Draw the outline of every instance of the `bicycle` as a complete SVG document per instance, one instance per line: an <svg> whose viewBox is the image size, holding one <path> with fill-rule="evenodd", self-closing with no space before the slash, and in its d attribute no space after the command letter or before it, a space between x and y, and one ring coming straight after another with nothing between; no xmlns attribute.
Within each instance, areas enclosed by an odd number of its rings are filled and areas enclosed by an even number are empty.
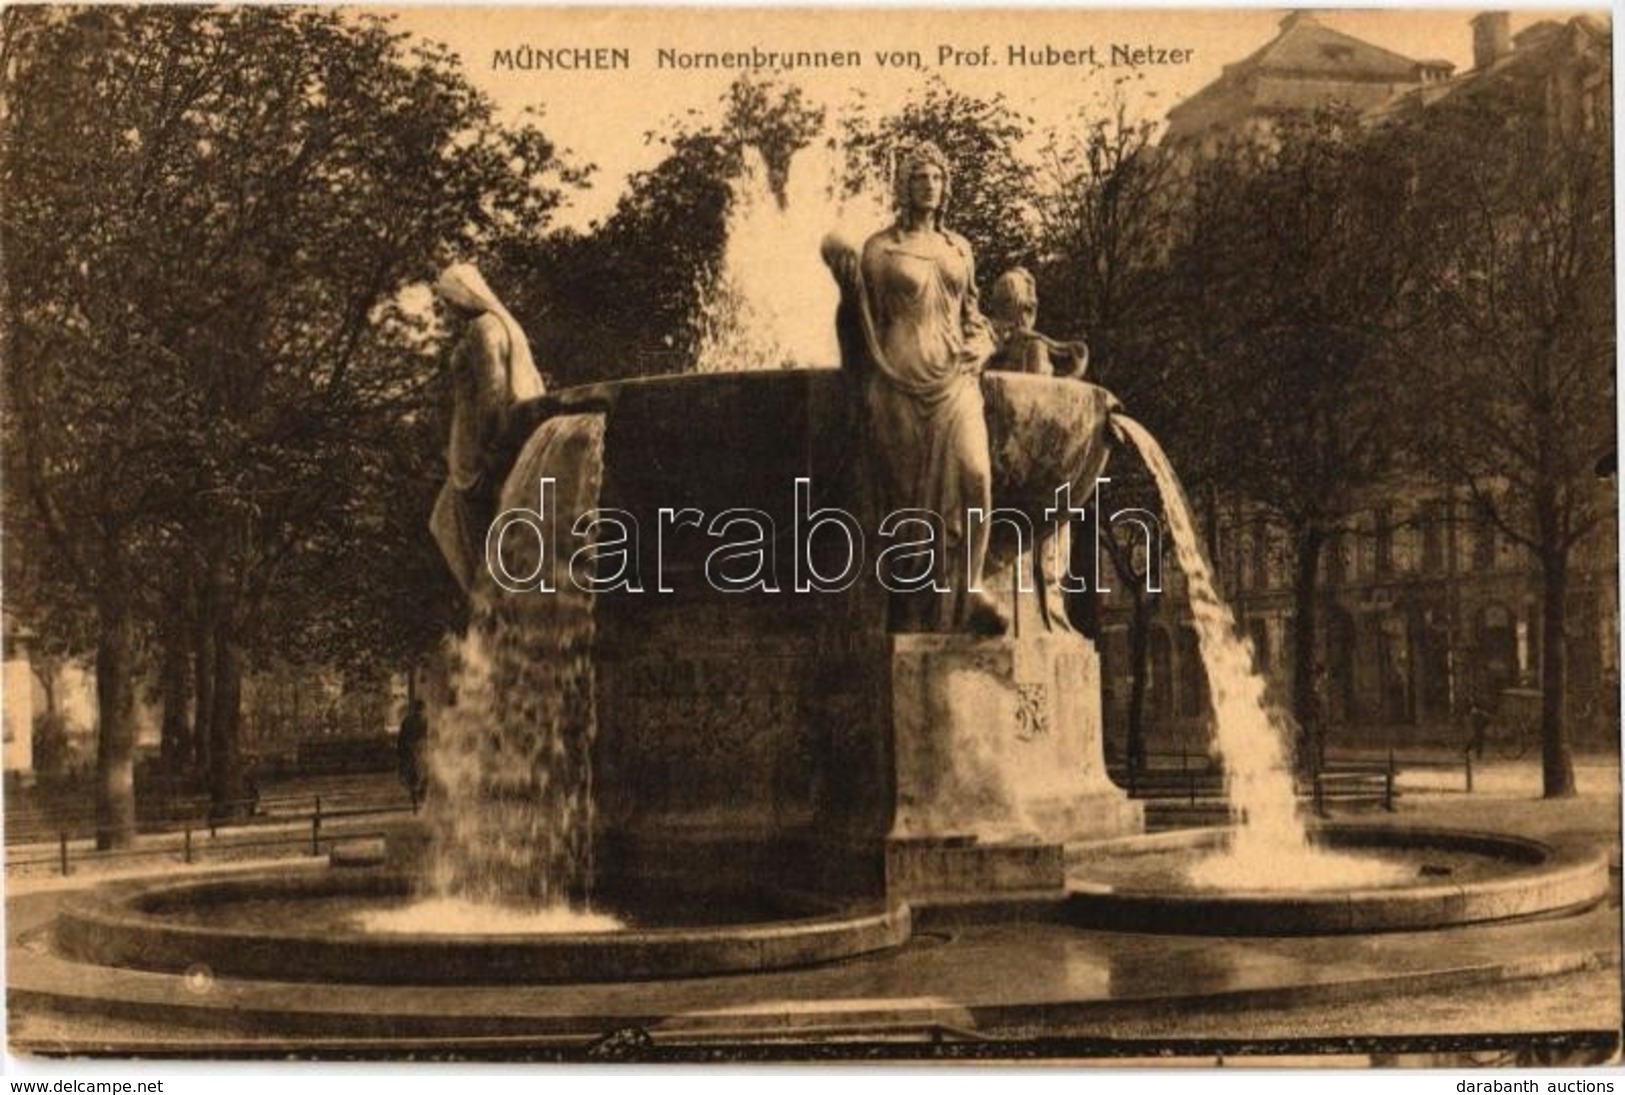
<svg viewBox="0 0 1625 1095"><path fill-rule="evenodd" d="M1529 688L1508 688L1502 690L1497 717L1492 724L1491 738L1497 757L1512 760L1525 758L1539 739L1542 695L1541 690Z"/></svg>

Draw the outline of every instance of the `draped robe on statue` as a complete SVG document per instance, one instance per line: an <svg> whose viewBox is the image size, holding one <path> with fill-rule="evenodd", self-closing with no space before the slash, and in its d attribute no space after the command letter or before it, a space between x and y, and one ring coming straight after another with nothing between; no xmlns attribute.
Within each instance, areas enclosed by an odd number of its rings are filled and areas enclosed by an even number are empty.
<svg viewBox="0 0 1625 1095"><path fill-rule="evenodd" d="M991 473L989 447L979 373L996 348L988 324L977 309L973 261L969 245L958 235L934 229L910 239L895 227L872 237L864 247L861 269L867 321L873 324L875 357L865 393L872 447L878 456L883 505L888 514L910 509L925 509L941 517L941 535L933 569L934 584L946 594L910 598L901 630L945 631L963 626L968 611L967 588L981 577L988 541L987 521L968 522L968 508L991 509ZM911 527L899 538L918 539L919 530Z"/></svg>
<svg viewBox="0 0 1625 1095"><path fill-rule="evenodd" d="M454 403L447 454L448 477L438 497L430 521L430 529L448 565L466 593L471 590L484 559L484 548L495 494L500 490L499 471L491 466L493 454L504 434L514 404L543 395L544 387L522 330L471 265L459 265L448 268L434 287L437 294L473 317L451 356Z"/></svg>

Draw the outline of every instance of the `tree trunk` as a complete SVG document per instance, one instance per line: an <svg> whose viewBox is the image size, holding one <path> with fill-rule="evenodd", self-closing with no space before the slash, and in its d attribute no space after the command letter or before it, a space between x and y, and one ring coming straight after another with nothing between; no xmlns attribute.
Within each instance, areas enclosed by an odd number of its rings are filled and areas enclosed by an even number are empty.
<svg viewBox="0 0 1625 1095"><path fill-rule="evenodd" d="M201 781L210 771L210 749L213 738L212 726L215 714L216 646L219 577L212 569L203 584L198 599L194 633L194 686L195 690L192 763L194 772Z"/></svg>
<svg viewBox="0 0 1625 1095"><path fill-rule="evenodd" d="M209 781L212 814L217 817L235 817L247 813L245 788L239 744L243 658L242 648L227 623L222 622L214 646L215 657L214 708L210 722ZM230 613L221 613L222 617L229 617Z"/></svg>
<svg viewBox="0 0 1625 1095"><path fill-rule="evenodd" d="M96 847L101 850L127 848L133 843L136 819L133 773L136 738L134 685L136 645L135 625L129 599L129 586L117 565L108 563L98 594L97 603L99 630L96 661L98 716L96 807Z"/></svg>
<svg viewBox="0 0 1625 1095"><path fill-rule="evenodd" d="M1567 561L1566 552L1550 550L1542 554L1543 588L1542 592L1541 719L1543 796L1547 798L1571 797L1577 794L1572 757L1564 717L1564 703L1566 695L1566 645L1565 641Z"/></svg>
<svg viewBox="0 0 1625 1095"><path fill-rule="evenodd" d="M191 699L190 646L185 628L179 620L173 620L164 630L162 661L160 675L163 712L161 739L161 759L166 773L182 772L192 757L189 703Z"/></svg>
<svg viewBox="0 0 1625 1095"><path fill-rule="evenodd" d="M1325 538L1316 528L1301 529L1295 538L1293 595L1294 609L1294 636L1292 656L1292 711L1298 725L1297 762L1300 769L1310 771L1317 769L1323 752L1324 712L1320 710L1322 699L1319 695L1316 650L1317 627L1318 563Z"/></svg>
<svg viewBox="0 0 1625 1095"><path fill-rule="evenodd" d="M1063 601L1068 621L1083 637L1096 644L1101 640L1100 630L1098 578L1093 569L1096 563L1095 538L1100 532L1095 513L1095 507L1091 505L1086 509L1083 517L1073 522L1068 539L1066 564L1071 575L1087 575L1086 589L1065 591Z"/></svg>
<svg viewBox="0 0 1625 1095"><path fill-rule="evenodd" d="M45 701L45 714L55 717L58 712L58 688L61 670L61 659L54 655L44 655L37 658L34 664L35 677L39 681Z"/></svg>
<svg viewBox="0 0 1625 1095"><path fill-rule="evenodd" d="M1126 748L1128 762L1132 771L1145 767L1145 744L1144 719L1149 657L1150 598L1142 591L1131 585L1133 608L1129 638L1131 671L1131 689L1128 708L1128 724Z"/></svg>

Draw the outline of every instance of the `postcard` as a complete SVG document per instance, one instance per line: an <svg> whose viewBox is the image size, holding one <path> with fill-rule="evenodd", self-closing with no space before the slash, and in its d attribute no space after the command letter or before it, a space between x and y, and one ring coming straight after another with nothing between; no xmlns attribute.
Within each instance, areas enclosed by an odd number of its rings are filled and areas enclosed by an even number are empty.
<svg viewBox="0 0 1625 1095"><path fill-rule="evenodd" d="M1620 1050L1620 661L1612 43L1608 10L322 7L12 5L0 13L6 1008L13 1061L154 1060L1021 1062L1557 1067L1616 1064Z"/></svg>

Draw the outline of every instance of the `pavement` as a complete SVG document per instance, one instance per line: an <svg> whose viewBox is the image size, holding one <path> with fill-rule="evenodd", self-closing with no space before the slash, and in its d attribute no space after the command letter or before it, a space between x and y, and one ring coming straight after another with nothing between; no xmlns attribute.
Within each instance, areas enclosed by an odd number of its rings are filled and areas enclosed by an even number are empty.
<svg viewBox="0 0 1625 1095"><path fill-rule="evenodd" d="M1423 932L1357 936L1241 939L1089 931L1059 923L1026 921L925 928L899 950L796 971L620 984L431 988L226 981L201 970L182 976L79 966L51 954L48 926L61 894L104 877L89 869L67 879L8 879L8 1002L12 1052L270 1056L400 1054L580 1054L609 1031L635 1027L642 1054L700 1047L824 1046L847 1043L951 1044L1030 1053L1049 1045L1088 1056L1272 1052L1369 1056L1444 1040L1495 1054L1539 1043L1594 1060L1616 1053L1620 1027L1619 766L1609 758L1580 764L1580 798L1541 801L1538 768L1529 762L1490 762L1477 772L1470 796L1431 769L1405 773L1397 811L1360 810L1360 822L1484 829L1606 847L1615 866L1612 899L1580 915ZM231 864L164 866L165 872L239 868ZM309 858L281 862L292 869L320 869L321 860Z"/></svg>

